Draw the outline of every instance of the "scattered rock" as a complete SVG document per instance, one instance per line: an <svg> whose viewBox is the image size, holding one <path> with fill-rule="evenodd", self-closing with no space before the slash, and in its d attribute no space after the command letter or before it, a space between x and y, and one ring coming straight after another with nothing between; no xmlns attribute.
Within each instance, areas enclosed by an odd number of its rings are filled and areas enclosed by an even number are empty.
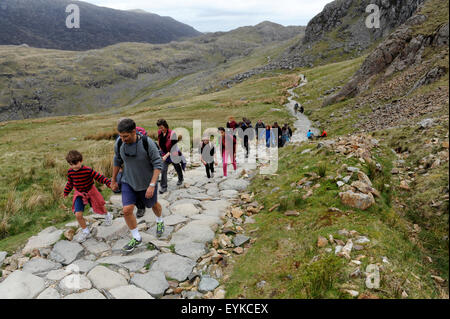
<svg viewBox="0 0 450 319"><path fill-rule="evenodd" d="M371 193L367 194L354 193L353 191L346 191L348 192L343 192L339 193L339 195L343 204L351 207L356 208L363 210L365 210L370 207L375 203L375 201L372 194Z"/></svg>
<svg viewBox="0 0 450 319"><path fill-rule="evenodd" d="M67 295L67 296L62 299L106 299L106 297L99 292L99 291L95 289L91 289L86 291L85 292Z"/></svg>
<svg viewBox="0 0 450 319"><path fill-rule="evenodd" d="M52 270L54 270L58 269L62 267L62 265L43 258L34 258L26 263L23 268L22 271L30 273L38 276L42 276L45 275Z"/></svg>
<svg viewBox="0 0 450 319"><path fill-rule="evenodd" d="M321 236L318 237L317 246L320 248L326 247L328 244L328 240L325 238Z"/></svg>
<svg viewBox="0 0 450 319"><path fill-rule="evenodd" d="M131 279L131 283L143 289L150 294L153 298L161 298L164 294L165 291L169 288L169 284L166 279L164 272L152 270L147 273L143 275L137 274Z"/></svg>
<svg viewBox="0 0 450 319"><path fill-rule="evenodd" d="M208 293L206 292L212 291L219 286L219 282L215 279L209 276L203 276L201 279L198 287L198 291L204 293Z"/></svg>
<svg viewBox="0 0 450 319"><path fill-rule="evenodd" d="M65 277L60 281L59 286L59 287L64 293L69 294L78 292L82 290L87 290L92 288L92 284L91 282L86 276L78 274L72 274Z"/></svg>
<svg viewBox="0 0 450 319"><path fill-rule="evenodd" d="M59 241L63 232L62 230L59 230L52 226L52 227L47 228L42 231L37 235L30 238L25 246L22 250L22 254L25 255L32 252L35 249L46 248L50 247L54 244Z"/></svg>
<svg viewBox="0 0 450 319"><path fill-rule="evenodd" d="M233 240L234 245L237 247L242 245L250 240L250 237L249 237L242 235L238 235L234 237Z"/></svg>

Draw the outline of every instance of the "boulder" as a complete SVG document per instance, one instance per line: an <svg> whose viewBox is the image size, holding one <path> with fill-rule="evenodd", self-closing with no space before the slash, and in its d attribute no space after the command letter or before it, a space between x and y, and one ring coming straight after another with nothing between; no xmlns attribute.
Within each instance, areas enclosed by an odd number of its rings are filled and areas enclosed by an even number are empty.
<svg viewBox="0 0 450 319"><path fill-rule="evenodd" d="M128 227L124 219L125 218L118 218L113 221L113 224L110 226L100 226L98 227L98 231L96 237L105 241L108 241L122 237L128 233Z"/></svg>
<svg viewBox="0 0 450 319"><path fill-rule="evenodd" d="M350 185L353 187L354 187L361 192L365 194L370 194L370 193L378 197L380 197L380 193L377 190L365 183L360 181L355 181Z"/></svg>
<svg viewBox="0 0 450 319"><path fill-rule="evenodd" d="M50 247L60 240L62 233L63 235L63 230L59 230L52 226L52 227L47 228L42 231L37 235L30 238L25 246L22 250L22 254L25 255L31 253L35 249L45 248Z"/></svg>
<svg viewBox="0 0 450 319"><path fill-rule="evenodd" d="M109 293L116 299L130 299L134 300L137 299L155 299L144 290L140 288L133 285L128 285L130 286L123 286L119 287L109 290Z"/></svg>
<svg viewBox="0 0 450 319"><path fill-rule="evenodd" d="M63 269L60 269L56 270L49 271L46 277L48 280L55 281L59 281L61 280L68 275L72 273L71 272L67 270Z"/></svg>
<svg viewBox="0 0 450 319"><path fill-rule="evenodd" d="M219 286L219 282L215 279L209 276L202 276L198 287L198 291L202 293L206 293L210 291L212 291Z"/></svg>
<svg viewBox="0 0 450 319"><path fill-rule="evenodd" d="M184 281L192 271L196 263L192 259L184 257L179 256L171 253L165 253L158 256L158 260L151 265L151 271L160 271L164 273L166 277L172 278L178 281Z"/></svg>
<svg viewBox="0 0 450 319"><path fill-rule="evenodd" d="M103 289L107 289L107 290L122 286L128 285L127 280L123 276L118 273L111 270L106 267L100 265L91 270L88 274L87 277L91 280L94 287L99 290Z"/></svg>
<svg viewBox="0 0 450 319"><path fill-rule="evenodd" d="M51 252L49 258L64 265L67 265L71 263L75 260L81 257L83 253L83 247L78 243L64 240L56 243Z"/></svg>
<svg viewBox="0 0 450 319"><path fill-rule="evenodd" d="M65 277L61 280L59 284L59 288L65 293L67 294L74 293L78 292L82 290L87 290L92 288L92 284L91 282L86 276L78 274L72 274Z"/></svg>
<svg viewBox="0 0 450 319"><path fill-rule="evenodd" d="M0 283L0 299L30 299L34 298L45 289L45 283L44 279L29 273L18 270L8 276L4 281Z"/></svg>
<svg viewBox="0 0 450 319"><path fill-rule="evenodd" d="M160 271L151 270L151 271L145 274L135 274L131 280L131 283L143 289L150 294L153 298L161 298L164 294L164 292L170 287L166 279L164 272Z"/></svg>
<svg viewBox="0 0 450 319"><path fill-rule="evenodd" d="M102 258L97 260L97 263L102 264L109 264L114 265L125 268L132 272L136 272L144 267L149 264L158 253L158 251L154 250L148 250L143 252L132 255L120 256L111 256Z"/></svg>
<svg viewBox="0 0 450 319"><path fill-rule="evenodd" d="M80 293L72 294L68 295L62 299L105 299L107 298L98 291L99 290L94 289L90 289L90 290Z"/></svg>
<svg viewBox="0 0 450 319"><path fill-rule="evenodd" d="M29 261L24 265L22 271L30 273L38 276L42 276L45 275L52 270L55 270L60 268L63 266L59 263L56 263L46 259L42 258L36 258Z"/></svg>
<svg viewBox="0 0 450 319"><path fill-rule="evenodd" d="M340 194L339 195L343 204L351 207L363 210L365 210L372 206L375 202L375 201L372 194L371 193L367 194L354 193L353 191L349 190L350 191L338 193Z"/></svg>
<svg viewBox="0 0 450 319"><path fill-rule="evenodd" d="M48 287L50 288L45 289L42 293L41 292L37 298L38 299L60 299L61 297L58 291L54 288Z"/></svg>

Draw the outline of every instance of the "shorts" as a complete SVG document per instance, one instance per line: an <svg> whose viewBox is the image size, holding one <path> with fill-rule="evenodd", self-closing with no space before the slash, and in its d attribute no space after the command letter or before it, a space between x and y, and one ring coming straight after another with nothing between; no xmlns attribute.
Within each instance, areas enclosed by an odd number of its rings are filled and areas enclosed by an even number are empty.
<svg viewBox="0 0 450 319"><path fill-rule="evenodd" d="M139 199L147 208L151 208L157 203L158 185L156 184L154 193L153 197L149 199L145 198L146 190L142 191L135 191L130 185L126 183L122 183L122 204L125 208L125 206L136 205L137 200Z"/></svg>
<svg viewBox="0 0 450 319"><path fill-rule="evenodd" d="M74 213L79 212L84 212L85 206L85 204L83 202L83 198L79 196L78 196L75 201L74 210L75 208ZM91 205L90 201L89 199L89 204Z"/></svg>

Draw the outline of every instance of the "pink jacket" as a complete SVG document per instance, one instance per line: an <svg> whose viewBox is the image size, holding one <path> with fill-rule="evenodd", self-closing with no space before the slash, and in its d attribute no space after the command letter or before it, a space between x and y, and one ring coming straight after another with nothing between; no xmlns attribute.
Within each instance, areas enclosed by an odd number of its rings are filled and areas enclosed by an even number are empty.
<svg viewBox="0 0 450 319"><path fill-rule="evenodd" d="M105 201L103 197L95 186L94 184L87 193L82 193L75 189L72 208L73 213L75 213L75 202L77 197L82 197L83 201L83 202L86 206L89 202L90 199L91 207L93 208L94 212L98 214L103 215L107 214L107 211L105 205Z"/></svg>

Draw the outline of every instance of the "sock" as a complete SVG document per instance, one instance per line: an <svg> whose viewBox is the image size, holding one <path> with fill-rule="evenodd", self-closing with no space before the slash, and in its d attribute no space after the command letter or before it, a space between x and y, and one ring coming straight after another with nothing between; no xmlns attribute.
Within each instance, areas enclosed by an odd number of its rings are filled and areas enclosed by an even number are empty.
<svg viewBox="0 0 450 319"><path fill-rule="evenodd" d="M85 227L87 228L82 229L83 233L88 234L90 233L90 231L88 227Z"/></svg>
<svg viewBox="0 0 450 319"><path fill-rule="evenodd" d="M141 236L137 228L136 228L132 230L131 231L133 238L134 238L139 241L141 240Z"/></svg>
<svg viewBox="0 0 450 319"><path fill-rule="evenodd" d="M159 223L163 222L163 217L162 216L160 217L156 217L156 222Z"/></svg>

